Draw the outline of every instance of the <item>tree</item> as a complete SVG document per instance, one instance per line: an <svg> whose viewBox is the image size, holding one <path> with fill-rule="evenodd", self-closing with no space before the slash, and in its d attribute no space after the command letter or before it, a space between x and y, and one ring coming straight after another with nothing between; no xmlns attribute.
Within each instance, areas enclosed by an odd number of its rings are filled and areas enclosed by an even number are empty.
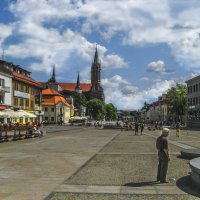
<svg viewBox="0 0 200 200"><path fill-rule="evenodd" d="M75 92L72 94L74 101L74 106L79 109L81 106L86 106L86 101L87 103L86 96L85 98L84 94Z"/></svg>
<svg viewBox="0 0 200 200"><path fill-rule="evenodd" d="M112 103L107 104L105 105L106 113L106 120L113 120L117 119L117 110Z"/></svg>
<svg viewBox="0 0 200 200"><path fill-rule="evenodd" d="M175 116L178 121L182 120L182 116L186 114L186 109L187 97L186 92L187 94L186 85L182 84L176 84L176 87L172 87L172 88L168 90L167 94L168 104L169 112L173 115Z"/></svg>
<svg viewBox="0 0 200 200"><path fill-rule="evenodd" d="M91 117L96 120L100 120L104 119L106 112L105 106L104 102L98 99L93 99L87 102L87 109Z"/></svg>

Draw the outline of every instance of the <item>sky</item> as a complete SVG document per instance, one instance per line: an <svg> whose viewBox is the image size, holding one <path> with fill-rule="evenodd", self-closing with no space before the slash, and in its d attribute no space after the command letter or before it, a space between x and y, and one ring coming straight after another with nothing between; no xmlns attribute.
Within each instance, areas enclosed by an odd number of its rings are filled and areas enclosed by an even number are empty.
<svg viewBox="0 0 200 200"><path fill-rule="evenodd" d="M38 81L45 82L50 78L54 64L56 68L56 80L59 82L76 82L78 71L80 74L80 79L81 83L90 83L90 72L96 46L96 44L101 62L101 83L104 89L106 103L113 103L118 109L129 110L136 110L141 108L144 104L144 102L151 103L155 101L169 89L179 83L184 84L186 80L199 75L200 69L200 0L195 0L110 0L0 0L0 54L2 59L20 66L32 72L31 76Z"/></svg>

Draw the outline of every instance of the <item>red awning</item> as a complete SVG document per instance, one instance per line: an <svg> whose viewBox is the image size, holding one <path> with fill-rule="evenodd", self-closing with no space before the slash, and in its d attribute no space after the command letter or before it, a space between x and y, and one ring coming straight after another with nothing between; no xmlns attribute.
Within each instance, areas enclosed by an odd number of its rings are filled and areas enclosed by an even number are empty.
<svg viewBox="0 0 200 200"><path fill-rule="evenodd" d="M1 111L7 108L7 106L1 105L0 106L0 111Z"/></svg>

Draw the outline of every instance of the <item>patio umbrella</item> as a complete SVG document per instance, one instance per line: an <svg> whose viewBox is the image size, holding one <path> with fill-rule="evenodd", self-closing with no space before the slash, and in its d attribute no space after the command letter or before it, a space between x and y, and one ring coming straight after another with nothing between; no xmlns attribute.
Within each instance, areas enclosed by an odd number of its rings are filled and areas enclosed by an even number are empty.
<svg viewBox="0 0 200 200"><path fill-rule="evenodd" d="M29 113L23 110L19 110L15 112L20 116L18 117L29 117Z"/></svg>
<svg viewBox="0 0 200 200"><path fill-rule="evenodd" d="M27 116L31 118L35 118L38 117L34 114L27 112L25 112L29 115Z"/></svg>
<svg viewBox="0 0 200 200"><path fill-rule="evenodd" d="M0 112L0 118L6 117L7 115L5 112L1 111Z"/></svg>
<svg viewBox="0 0 200 200"><path fill-rule="evenodd" d="M10 109L6 109L3 111L6 115L6 117L11 118L16 118L20 117L19 113L16 112Z"/></svg>

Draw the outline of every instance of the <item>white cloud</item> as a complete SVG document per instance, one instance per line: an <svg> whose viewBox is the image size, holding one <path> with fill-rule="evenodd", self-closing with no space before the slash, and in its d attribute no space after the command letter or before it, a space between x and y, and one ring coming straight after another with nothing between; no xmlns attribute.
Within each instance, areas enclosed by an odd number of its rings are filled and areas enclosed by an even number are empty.
<svg viewBox="0 0 200 200"><path fill-rule="evenodd" d="M5 39L11 35L13 30L14 26L13 24L8 24L8 25L1 23L0 24L0 46L4 41Z"/></svg>
<svg viewBox="0 0 200 200"><path fill-rule="evenodd" d="M87 1L54 0L42 1L29 0L29 1L19 0L16 2L11 4L10 9L20 21L19 24L19 29L20 33L25 33L32 37L36 34L40 40L43 40L51 42L55 40L57 43L61 35L55 29L51 28L38 30L46 23L51 23L52 26L60 23L75 21L80 30L84 33L89 33L93 30L99 32L102 37L106 39L110 39L116 34L123 33L122 42L128 45L141 45L162 43L166 43L171 47L173 55L179 62L184 64L188 68L198 67L200 64L200 59L198 55L200 48L199 36L200 30L200 20L199 22L200 5L197 0L192 2L194 3L184 1L181 5L182 10L173 8L179 3L177 1L163 0L155 0L148 2L148 6L146 6L146 0L135 1L129 0L125 3L122 1L116 1L112 0L106 1L99 0ZM123 62L121 66L127 63ZM79 23L79 19L81 19L81 23Z"/></svg>
<svg viewBox="0 0 200 200"><path fill-rule="evenodd" d="M138 87L134 86L125 79L118 75L115 75L109 79L107 78L102 80L102 85L103 85L106 98L106 102L112 102L118 109L131 110L135 110L140 109L143 105L145 101L149 103L151 103L150 101L153 99L158 99L156 98L164 93L173 86L175 86L175 81L171 80L166 80L154 84L149 88L145 90L140 91Z"/></svg>
<svg viewBox="0 0 200 200"><path fill-rule="evenodd" d="M156 61L149 63L147 67L147 71L153 72L161 74L164 74L166 71L166 66L164 62L165 61L159 60L157 61Z"/></svg>
<svg viewBox="0 0 200 200"><path fill-rule="evenodd" d="M124 59L117 55L105 55L107 56L103 57L102 62L102 69L114 69L127 67L128 65L124 60Z"/></svg>
<svg viewBox="0 0 200 200"><path fill-rule="evenodd" d="M140 80L143 81L148 81L149 79L149 77L141 77Z"/></svg>

